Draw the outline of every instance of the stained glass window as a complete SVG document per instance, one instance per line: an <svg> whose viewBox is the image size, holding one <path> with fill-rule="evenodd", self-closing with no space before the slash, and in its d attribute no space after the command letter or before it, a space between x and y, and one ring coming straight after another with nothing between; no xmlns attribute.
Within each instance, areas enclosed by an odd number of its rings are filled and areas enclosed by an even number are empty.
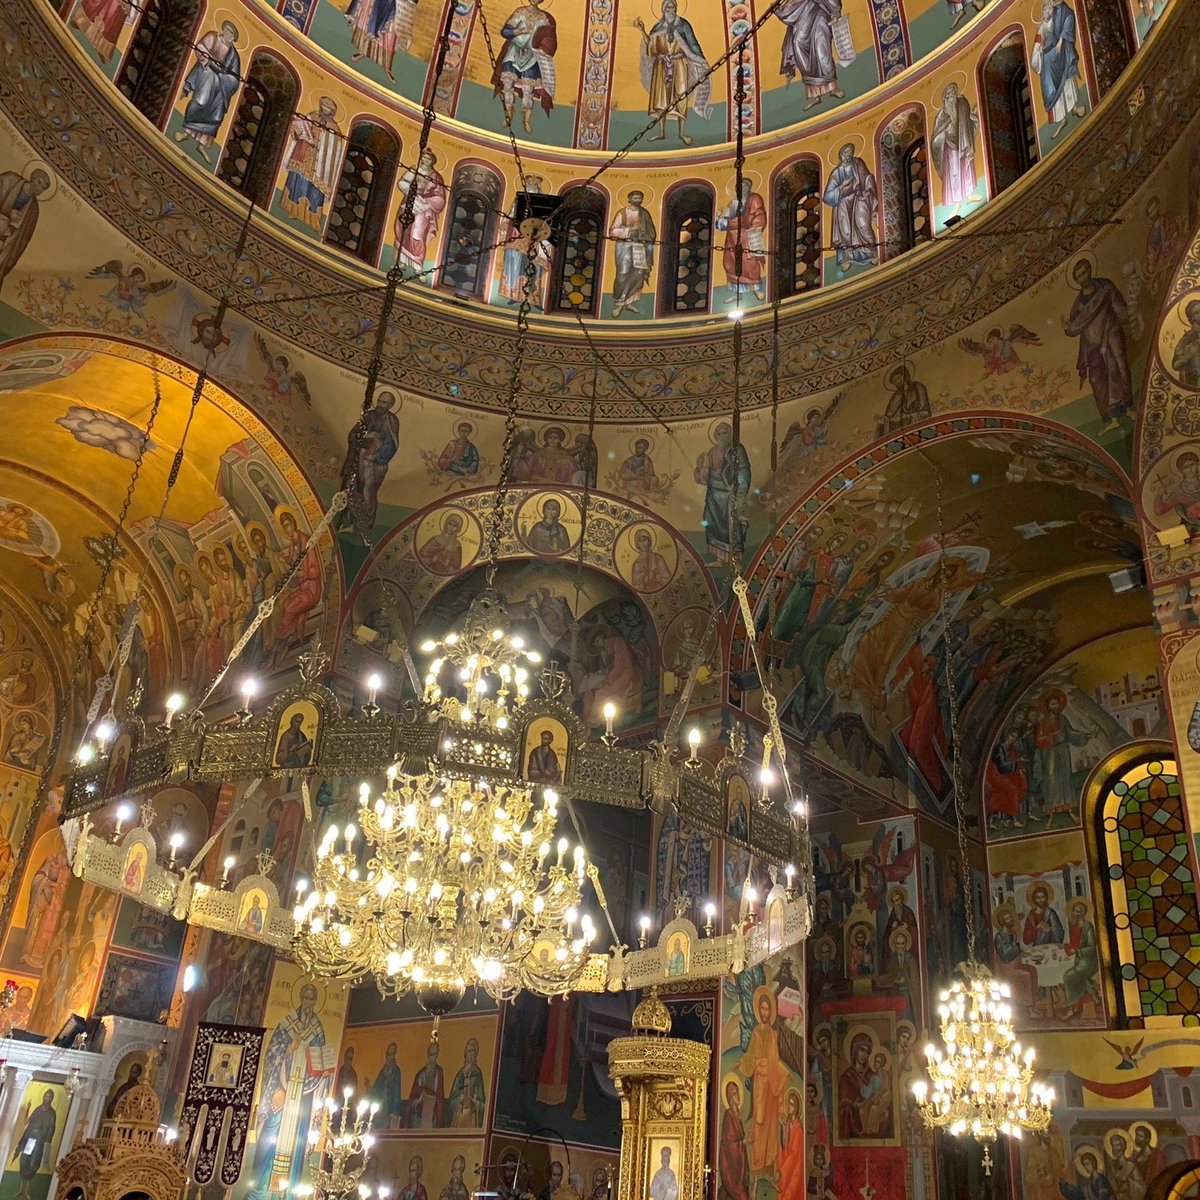
<svg viewBox="0 0 1200 1200"><path fill-rule="evenodd" d="M399 141L389 129L370 121L359 121L352 126L337 188L334 195L324 240L370 263L375 263L378 257L389 194L394 181L400 150Z"/></svg>
<svg viewBox="0 0 1200 1200"><path fill-rule="evenodd" d="M998 194L1017 181L1038 158L1037 135L1023 37L1018 31L1006 36L990 54L983 67L981 93L983 116L983 130L991 164L993 193Z"/></svg>
<svg viewBox="0 0 1200 1200"><path fill-rule="evenodd" d="M664 239L666 260L660 287L660 312L664 314L680 314L706 311L709 303L714 195L709 187L688 185L674 191L667 199Z"/></svg>
<svg viewBox="0 0 1200 1200"><path fill-rule="evenodd" d="M217 172L219 177L258 205L266 204L274 185L298 90L296 78L282 60L269 52L259 51L254 54L231 124L230 131Z"/></svg>
<svg viewBox="0 0 1200 1200"><path fill-rule="evenodd" d="M492 257L502 184L495 172L479 164L465 163L455 169L449 208L450 218L441 271L441 284L463 297L483 296Z"/></svg>
<svg viewBox="0 0 1200 1200"><path fill-rule="evenodd" d="M606 220L606 204L603 196L592 188L571 189L562 221L564 230L559 247L556 251L552 304L555 311L578 312L595 315L598 297L597 284L599 260Z"/></svg>
<svg viewBox="0 0 1200 1200"><path fill-rule="evenodd" d="M156 125L161 125L181 62L192 53L190 48L199 11L199 0L147 0L141 10L131 43L115 79L118 90L146 117Z"/></svg>
<svg viewBox="0 0 1200 1200"><path fill-rule="evenodd" d="M886 260L910 250L931 236L924 109L914 105L904 109L891 118L881 133L879 146L881 174L884 254Z"/></svg>
<svg viewBox="0 0 1200 1200"><path fill-rule="evenodd" d="M822 217L820 167L819 159L805 155L780 172L774 184L776 235L775 244L781 249L775 260L775 287L780 298L799 294L820 286L822 257L821 226Z"/></svg>
<svg viewBox="0 0 1200 1200"><path fill-rule="evenodd" d="M1169 760L1143 762L1122 772L1102 797L1098 814L1102 872L1107 880L1117 987L1129 1025L1169 1024L1182 1017L1184 1024L1200 1024L1200 914L1198 910L1194 854L1189 840L1176 762Z"/></svg>
<svg viewBox="0 0 1200 1200"><path fill-rule="evenodd" d="M1134 40L1128 10L1123 0L1083 0L1081 15L1089 36L1097 84L1101 98L1108 92L1131 59Z"/></svg>

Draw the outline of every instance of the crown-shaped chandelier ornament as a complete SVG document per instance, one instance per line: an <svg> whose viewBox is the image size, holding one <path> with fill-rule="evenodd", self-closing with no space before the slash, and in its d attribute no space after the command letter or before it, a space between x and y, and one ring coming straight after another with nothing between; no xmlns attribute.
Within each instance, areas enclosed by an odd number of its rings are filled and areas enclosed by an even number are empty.
<svg viewBox="0 0 1200 1200"><path fill-rule="evenodd" d="M1052 1117L1053 1090L1033 1080L1033 1049L1023 1050L1014 1033L1009 986L996 980L989 969L975 959L976 939L959 750L961 743L954 657L947 640L945 667L950 722L951 780L958 844L959 884L964 898L968 959L956 968L960 976L939 994L938 1016L944 1051L931 1044L925 1050L929 1080L916 1080L912 1086L918 1109L927 1126L974 1138L982 1146L984 1174L991 1175L991 1147L1000 1135L1020 1138L1023 1131L1046 1130ZM943 638L949 638L949 618L945 580L946 540L943 514L941 474L935 470L939 547L940 614Z"/></svg>

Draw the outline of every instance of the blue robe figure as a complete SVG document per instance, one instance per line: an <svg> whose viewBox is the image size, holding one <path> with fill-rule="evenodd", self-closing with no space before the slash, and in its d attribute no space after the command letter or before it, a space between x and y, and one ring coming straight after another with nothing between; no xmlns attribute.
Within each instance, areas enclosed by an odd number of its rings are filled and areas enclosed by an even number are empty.
<svg viewBox="0 0 1200 1200"><path fill-rule="evenodd" d="M263 1060L258 1124L249 1200L267 1200L281 1177L289 1191L300 1181L305 1165L305 1154L294 1150L306 1146L315 1104L330 1083L333 1067L325 1068L321 1049L327 1045L322 1022L316 1011L317 989L307 982L300 988L299 1007L279 1022L268 1041ZM277 1153L289 1164L286 1174L275 1166Z"/></svg>
<svg viewBox="0 0 1200 1200"><path fill-rule="evenodd" d="M397 1043L388 1043L385 1054L385 1062L380 1068L371 1089L372 1099L380 1105L380 1127L384 1129L396 1129L402 1126L405 1113L405 1106L401 1070L396 1061Z"/></svg>
<svg viewBox="0 0 1200 1200"><path fill-rule="evenodd" d="M471 439L474 427L470 423L464 422L458 425L455 438L448 443L439 456L438 463L439 470L456 477L467 478L477 475L480 469L480 458L477 448Z"/></svg>
<svg viewBox="0 0 1200 1200"><path fill-rule="evenodd" d="M185 81L182 94L188 99L183 118L183 130L175 135L177 143L191 138L195 140L205 161L212 162L207 148L214 140L240 84L241 62L235 44L239 35L237 27L231 21L224 21L219 32L211 30L204 34L196 46L196 62Z"/></svg>
<svg viewBox="0 0 1200 1200"><path fill-rule="evenodd" d="M1059 1187L1064 1200L1114 1200L1114 1194L1110 1181L1100 1168L1098 1155L1089 1149L1082 1151L1079 1155L1075 1185L1060 1180Z"/></svg>
<svg viewBox="0 0 1200 1200"><path fill-rule="evenodd" d="M1082 116L1084 112L1076 85L1081 70L1077 47L1077 26L1075 14L1063 0L1044 0L1042 16L1031 57L1032 66L1039 76L1043 100L1050 122L1056 126L1051 136L1055 137L1062 131L1070 114Z"/></svg>
<svg viewBox="0 0 1200 1200"><path fill-rule="evenodd" d="M730 423L721 422L714 431L714 441L710 449L699 456L695 472L695 481L706 486L703 521L707 546L718 564L734 562L744 551L748 518L745 514L751 483L751 469L747 452L741 442L733 443Z"/></svg>
<svg viewBox="0 0 1200 1200"><path fill-rule="evenodd" d="M374 407L348 432L347 452L342 469L342 486L350 491L346 512L355 528L366 534L374 527L378 511L380 489L388 472L389 466L398 449L399 423L396 413L397 398L392 391L381 391L376 395Z"/></svg>

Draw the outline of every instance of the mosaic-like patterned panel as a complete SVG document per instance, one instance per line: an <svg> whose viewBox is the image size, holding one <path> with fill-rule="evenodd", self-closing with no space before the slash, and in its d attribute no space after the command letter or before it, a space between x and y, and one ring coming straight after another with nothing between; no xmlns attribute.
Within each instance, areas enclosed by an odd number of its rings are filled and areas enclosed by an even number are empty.
<svg viewBox="0 0 1200 1200"><path fill-rule="evenodd" d="M1113 785L1104 805L1102 826L1121 979L1127 1011L1132 1018L1183 1016L1185 1023L1200 1023L1200 926L1193 861L1187 833L1179 779L1174 761L1154 761L1134 767Z"/></svg>

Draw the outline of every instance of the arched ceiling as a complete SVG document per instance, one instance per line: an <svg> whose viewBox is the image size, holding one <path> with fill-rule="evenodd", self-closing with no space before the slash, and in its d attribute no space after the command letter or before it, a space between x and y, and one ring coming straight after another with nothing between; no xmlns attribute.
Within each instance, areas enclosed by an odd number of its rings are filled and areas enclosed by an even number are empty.
<svg viewBox="0 0 1200 1200"><path fill-rule="evenodd" d="M108 238L104 257L89 253L71 272L83 277L114 260L127 266L140 254L185 277L171 293L147 299L144 324L97 301L112 285L93 280L72 297L20 291L18 275L10 276L4 293L35 319L59 324L79 305L79 319L167 338L183 353L192 354L189 325L214 296L228 291L240 327L213 367L240 390L257 372L256 327L303 350L303 373L316 400L346 391L341 366L361 372L370 358L379 279L354 269L348 257L304 245L272 215L255 214L246 244L245 273L229 271L243 213L229 203L231 192L198 176L197 160L168 137L140 138L141 153L128 157L117 150L130 136L132 113L72 55L65 27L13 14L6 18L17 57L32 64L26 89L6 102L36 149L69 186L121 229L136 232L136 246ZM779 362L779 395L786 400L857 382L932 341L950 342L997 309L1038 287L1047 327L1057 329L1071 283L1063 272L1061 289L1044 286L1046 277L1089 241L1111 233L1106 224L1175 143L1193 106L1194 79L1181 58L1196 21L1196 9L1176 5L1095 114L1071 127L1048 161L952 233L917 251L782 306L777 355L768 312L748 315L743 386L748 406L770 402L772 361ZM600 420L686 419L727 410L732 383L730 328L722 314L653 329L599 323L592 338L606 360L596 384ZM492 407L503 402L513 344L512 307L428 305L426 289L404 287L384 349L384 374L418 395L458 405ZM518 402L525 412L585 419L596 357L570 319L536 318ZM20 265L55 276L62 271L57 242L37 236ZM90 206L45 202L42 220L101 225ZM666 163L644 168L666 185L680 172ZM557 163L561 183L578 176L570 162ZM1012 322L1030 321L1023 301L1014 304ZM1156 88L1142 90L1136 68L1144 67ZM102 242L98 236L72 239L82 250ZM459 137L453 154L472 153ZM488 155L505 170L503 150ZM611 281L612 255L602 254Z"/></svg>
<svg viewBox="0 0 1200 1200"><path fill-rule="evenodd" d="M91 661L84 661L72 699L86 710L91 681L110 667L126 607L138 596L143 613L134 665L148 696L161 703L163 688L180 684L196 689L209 681L195 675L216 670L211 656L197 658L197 609L180 584L178 564L186 564L204 600L211 589L197 570L198 558L222 545L237 579L235 612L225 613L221 641L227 651L248 610L246 535L254 523L265 531L269 555L283 558L287 544L277 517L284 508L294 511L302 531L315 524L321 509L301 470L268 429L251 412L218 386L208 384L193 414L194 371L165 356L108 339L76 336L35 338L9 343L0 354L0 396L6 424L20 435L5 437L0 458L0 552L6 583L34 609L64 672L72 670L95 603ZM97 601L105 563L116 549L117 556ZM183 448L169 497L167 481ZM139 456L143 435L153 421L149 442Z"/></svg>
<svg viewBox="0 0 1200 1200"><path fill-rule="evenodd" d="M1108 575L1142 560L1141 540L1127 479L1116 465L1064 430L1036 426L1023 433L1010 424L991 431L928 430L928 441L846 475L843 486L818 511L795 513L761 555L753 574L760 654L773 663L782 722L815 760L867 788L944 818L949 800L949 695L946 687L943 632L949 622L967 780L977 779L991 726L1024 686L1066 654L1122 630L1149 627L1150 614L1145 591L1115 593ZM746 693L752 712L758 703L753 682Z"/></svg>

